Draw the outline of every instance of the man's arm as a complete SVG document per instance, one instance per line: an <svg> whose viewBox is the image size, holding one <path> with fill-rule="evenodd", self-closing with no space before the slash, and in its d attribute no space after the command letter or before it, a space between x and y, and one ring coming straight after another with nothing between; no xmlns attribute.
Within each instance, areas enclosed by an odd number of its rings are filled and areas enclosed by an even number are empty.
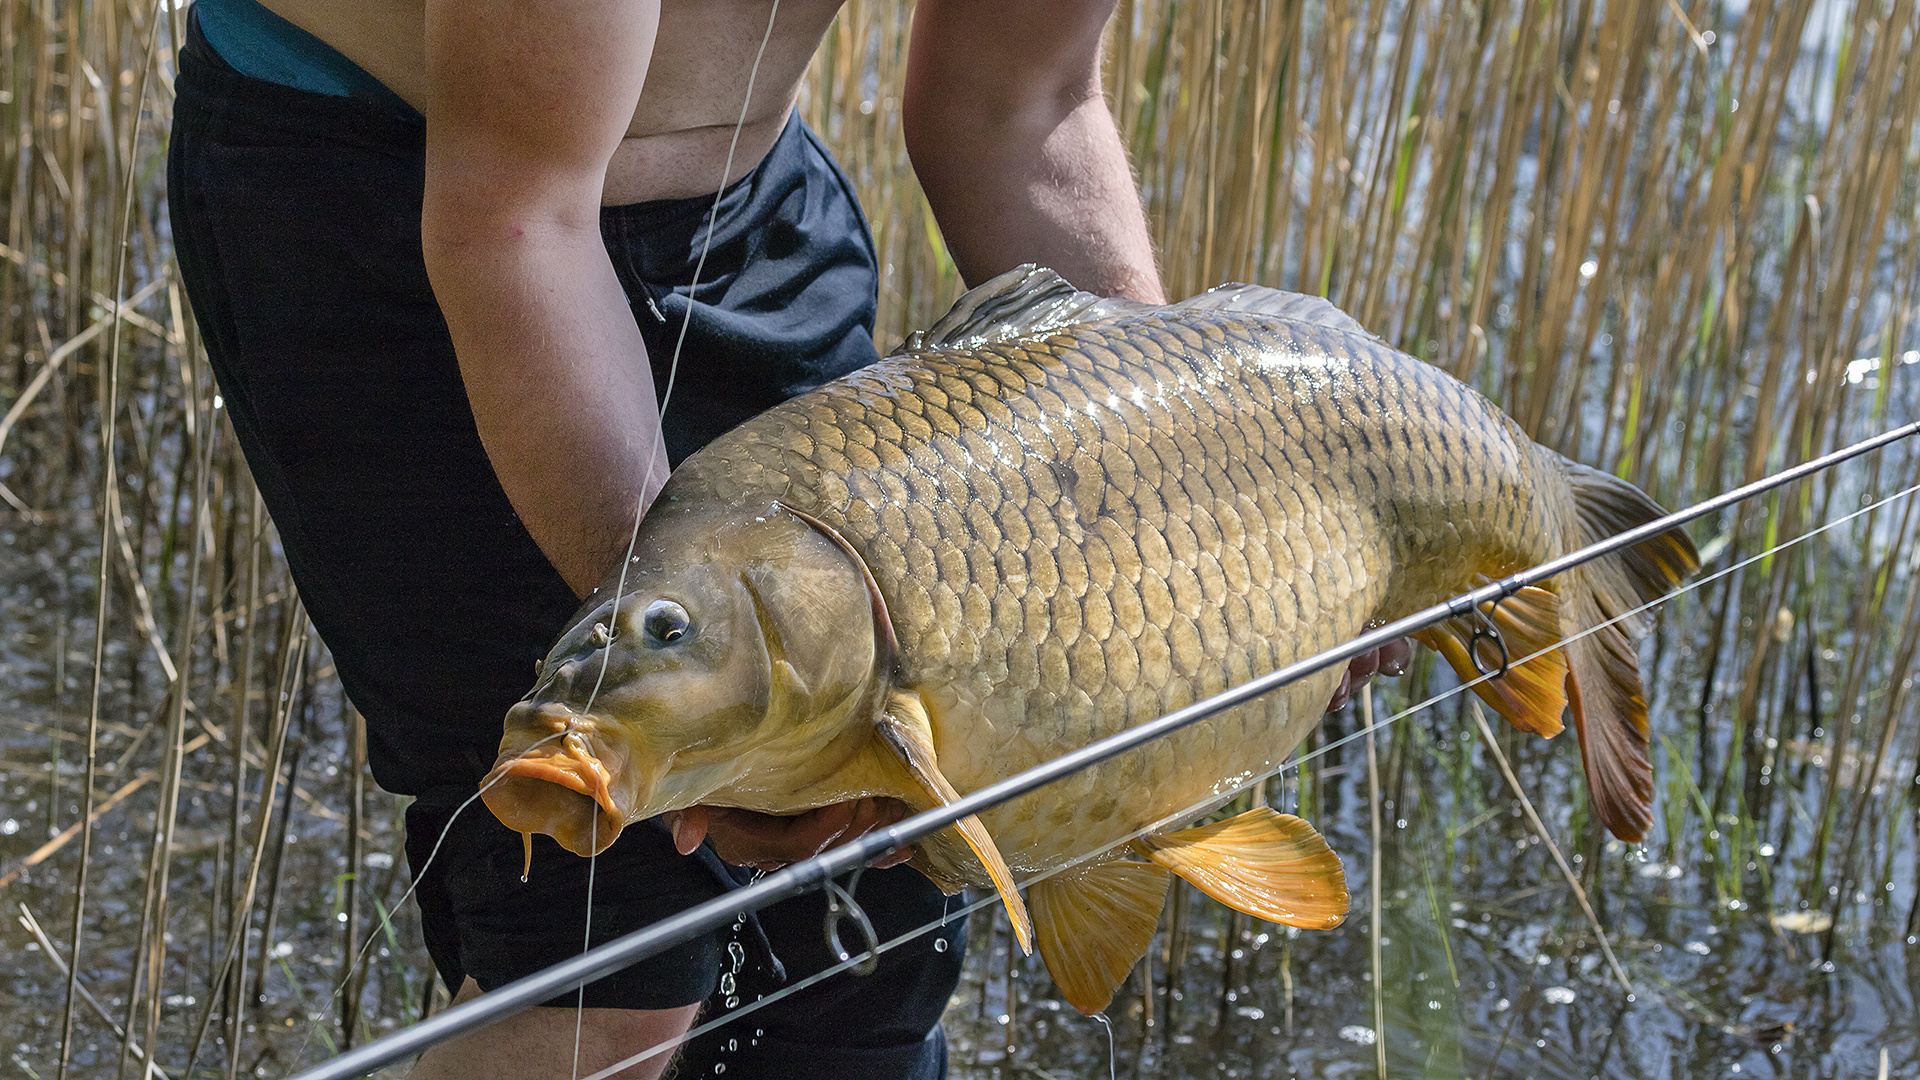
<svg viewBox="0 0 1920 1080"><path fill-rule="evenodd" d="M423 251L435 294L448 323L482 442L508 496L532 536L576 592L584 594L622 553L634 516L665 479L667 464L646 350L600 238L599 209L606 165L625 134L640 94L658 20L658 0L555 0L538 6L499 0L426 0L427 124ZM698 1006L659 1010L596 1010L580 1024L570 1010L535 1009L436 1048L420 1059L414 1077L572 1075L574 1047L592 1069L684 1032ZM672 1056L664 1053L621 1075L658 1077Z"/></svg>
<svg viewBox="0 0 1920 1080"><path fill-rule="evenodd" d="M925 0L916 7L902 118L909 152L956 265L969 286L1026 261L1051 266L1080 289L1156 303L1164 300L1140 199L1100 80L1100 40L1112 0L1064 0L1041 4L1012 0Z"/></svg>
<svg viewBox="0 0 1920 1080"><path fill-rule="evenodd" d="M529 532L576 593L585 594L620 557L638 511L664 483L668 468L647 352L601 240L599 212L606 167L627 131L644 82L659 17L658 0L561 0L535 5L499 0L429 0L426 4L427 128L423 247L430 279L449 326L480 437L505 491Z"/></svg>

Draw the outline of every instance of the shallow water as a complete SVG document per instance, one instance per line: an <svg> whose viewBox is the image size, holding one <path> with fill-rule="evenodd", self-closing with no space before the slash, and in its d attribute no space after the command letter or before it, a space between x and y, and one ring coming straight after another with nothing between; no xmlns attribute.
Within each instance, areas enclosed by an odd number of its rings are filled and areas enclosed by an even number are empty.
<svg viewBox="0 0 1920 1080"><path fill-rule="evenodd" d="M1321 820L1334 847L1346 856L1355 909L1341 929L1319 933L1243 923L1194 893L1185 965L1167 982L1164 945L1153 954L1151 1006L1141 1000L1139 970L1112 1008L1120 1076L1358 1077L1378 1075L1382 1040L1387 1076L1675 1078L1749 1075L1807 1077L1875 1076L1884 1051L1892 1077L1920 1075L1920 953L1911 932L1914 862L1910 843L1894 858L1895 887L1846 905L1831 947L1801 922L1766 909L1751 866L1737 895L1717 889L1718 865L1697 856L1672 864L1609 840L1598 855L1600 885L1583 878L1633 993L1617 984L1563 878L1521 817L1497 805L1509 795L1492 789L1467 812L1427 789L1390 804L1382 848L1380 1012L1375 1012L1364 763L1338 767ZM961 1076L1102 1075L1108 1056L1105 1031L1056 1000L1039 965L1020 962L1010 1022L1004 933L999 933L949 1018L963 1047ZM1584 798L1566 746L1515 766L1548 821L1565 817L1566 799ZM1451 749L1401 727L1425 755ZM1596 858L1567 852L1579 871Z"/></svg>

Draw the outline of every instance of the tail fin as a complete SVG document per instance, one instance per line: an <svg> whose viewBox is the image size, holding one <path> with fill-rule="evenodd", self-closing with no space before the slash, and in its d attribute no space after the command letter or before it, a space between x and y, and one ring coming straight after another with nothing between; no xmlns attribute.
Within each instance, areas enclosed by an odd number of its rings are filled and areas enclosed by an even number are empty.
<svg viewBox="0 0 1920 1080"><path fill-rule="evenodd" d="M1616 836L1631 843L1643 839L1651 820L1652 787L1647 710L1633 643L1651 624L1644 612L1610 621L1666 593L1699 567L1697 551L1677 528L1554 577L1543 587L1523 587L1504 601L1482 608L1514 662L1501 677L1475 683L1474 690L1515 727L1549 737L1560 732L1562 712L1570 705L1591 793L1601 822ZM1633 485L1541 449L1541 466L1563 470L1571 487L1571 504L1564 518L1577 523L1577 534L1564 538L1567 551L1590 544L1665 515L1665 511ZM1464 681L1502 665L1472 621L1450 618L1413 636L1440 652ZM1517 661L1538 651L1542 654L1524 664Z"/></svg>
<svg viewBox="0 0 1920 1080"><path fill-rule="evenodd" d="M1644 838L1651 821L1652 781L1647 710L1633 640L1645 632L1651 620L1643 613L1608 622L1670 591L1701 565L1697 551L1686 535L1677 528L1574 569L1553 585L1561 595L1568 636L1599 627L1565 646L1568 662L1567 691L1591 795L1602 823L1618 838L1634 843ZM1565 464L1580 527L1574 546L1589 544L1665 515L1665 511L1630 483L1570 461Z"/></svg>

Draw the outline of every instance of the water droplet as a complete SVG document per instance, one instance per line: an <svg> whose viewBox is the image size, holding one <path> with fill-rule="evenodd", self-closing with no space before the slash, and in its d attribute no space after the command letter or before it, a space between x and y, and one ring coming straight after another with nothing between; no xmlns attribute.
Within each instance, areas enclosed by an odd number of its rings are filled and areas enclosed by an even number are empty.
<svg viewBox="0 0 1920 1080"><path fill-rule="evenodd" d="M724 995L732 995L738 992L733 972L725 972L720 975L718 990Z"/></svg>
<svg viewBox="0 0 1920 1080"><path fill-rule="evenodd" d="M944 937L935 939L933 945L934 951L942 953L948 951L949 943Z"/></svg>

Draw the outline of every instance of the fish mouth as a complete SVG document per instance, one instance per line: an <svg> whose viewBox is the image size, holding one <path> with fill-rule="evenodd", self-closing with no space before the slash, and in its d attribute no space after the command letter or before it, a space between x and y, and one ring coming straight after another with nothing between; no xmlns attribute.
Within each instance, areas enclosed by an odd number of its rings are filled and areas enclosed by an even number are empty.
<svg viewBox="0 0 1920 1080"><path fill-rule="evenodd" d="M482 784L482 799L490 811L509 829L524 834L548 834L565 849L583 857L598 855L615 841L629 819L612 792L613 773L599 757L587 749L578 733L568 732L556 748L541 747L529 753L504 751Z"/></svg>

